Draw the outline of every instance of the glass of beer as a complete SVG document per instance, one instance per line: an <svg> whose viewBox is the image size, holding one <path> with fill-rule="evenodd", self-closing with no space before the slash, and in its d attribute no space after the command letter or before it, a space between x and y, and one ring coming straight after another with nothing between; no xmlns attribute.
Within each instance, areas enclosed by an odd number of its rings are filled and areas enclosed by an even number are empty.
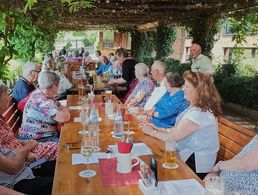
<svg viewBox="0 0 258 195"><path fill-rule="evenodd" d="M162 165L164 168L169 169L175 169L179 167L179 166L176 162L176 142L173 140L167 140L165 143L165 161Z"/></svg>
<svg viewBox="0 0 258 195"><path fill-rule="evenodd" d="M78 91L79 99L78 104L82 104L82 100L85 95L85 91L86 89L84 85L83 84L79 84L78 87Z"/></svg>

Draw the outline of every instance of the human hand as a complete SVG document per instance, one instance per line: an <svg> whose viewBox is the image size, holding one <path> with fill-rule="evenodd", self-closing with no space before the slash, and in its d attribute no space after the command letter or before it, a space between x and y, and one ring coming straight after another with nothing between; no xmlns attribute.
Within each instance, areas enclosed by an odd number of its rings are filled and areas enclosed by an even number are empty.
<svg viewBox="0 0 258 195"><path fill-rule="evenodd" d="M35 146L39 143L35 140L32 139L24 141L20 140L20 142L24 147L23 146L24 149L29 151L35 148Z"/></svg>
<svg viewBox="0 0 258 195"><path fill-rule="evenodd" d="M33 162L37 160L37 155L35 153L29 152L29 153L26 160L28 162Z"/></svg>
<svg viewBox="0 0 258 195"><path fill-rule="evenodd" d="M212 176L218 176L220 174L213 172L210 173L206 175L206 177L202 180L204 181L208 178Z"/></svg>

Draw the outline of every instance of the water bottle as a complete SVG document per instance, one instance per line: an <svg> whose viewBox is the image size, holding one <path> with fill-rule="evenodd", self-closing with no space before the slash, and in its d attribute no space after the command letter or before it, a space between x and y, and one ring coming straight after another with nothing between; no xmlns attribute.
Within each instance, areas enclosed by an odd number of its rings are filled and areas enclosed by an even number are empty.
<svg viewBox="0 0 258 195"><path fill-rule="evenodd" d="M93 103L91 110L90 115L88 128L89 132L92 137L94 141L94 144L96 148L96 150L99 150L99 126L98 115L97 115L95 106Z"/></svg>
<svg viewBox="0 0 258 195"><path fill-rule="evenodd" d="M117 111L115 117L115 122L113 132L114 130L114 136L117 137L123 137L124 130L124 126L122 116L120 105L120 103L118 103L117 107Z"/></svg>

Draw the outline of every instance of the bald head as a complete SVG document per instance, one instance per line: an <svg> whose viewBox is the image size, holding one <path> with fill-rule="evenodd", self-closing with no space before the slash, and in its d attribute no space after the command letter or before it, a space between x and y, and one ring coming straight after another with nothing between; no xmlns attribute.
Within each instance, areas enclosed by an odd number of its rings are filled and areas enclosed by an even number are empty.
<svg viewBox="0 0 258 195"><path fill-rule="evenodd" d="M166 69L166 65L161 61L154 61L154 62L151 68L151 72L153 79L154 79L160 83L163 79L165 75Z"/></svg>
<svg viewBox="0 0 258 195"><path fill-rule="evenodd" d="M195 58L199 56L201 53L201 46L198 44L192 44L191 48L190 49L190 54L191 58Z"/></svg>

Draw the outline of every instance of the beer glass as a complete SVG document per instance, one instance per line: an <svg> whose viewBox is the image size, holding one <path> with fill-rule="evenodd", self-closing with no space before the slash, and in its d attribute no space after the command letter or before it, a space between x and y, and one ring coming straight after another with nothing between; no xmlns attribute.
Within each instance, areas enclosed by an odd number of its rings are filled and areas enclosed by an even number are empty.
<svg viewBox="0 0 258 195"><path fill-rule="evenodd" d="M167 140L165 143L165 162L161 165L165 168L170 169L175 169L179 167L179 166L176 162L176 142L173 140Z"/></svg>
<svg viewBox="0 0 258 195"><path fill-rule="evenodd" d="M86 89L84 85L80 84L78 86L78 91L79 99L78 104L82 104L82 99L85 95L85 91Z"/></svg>

